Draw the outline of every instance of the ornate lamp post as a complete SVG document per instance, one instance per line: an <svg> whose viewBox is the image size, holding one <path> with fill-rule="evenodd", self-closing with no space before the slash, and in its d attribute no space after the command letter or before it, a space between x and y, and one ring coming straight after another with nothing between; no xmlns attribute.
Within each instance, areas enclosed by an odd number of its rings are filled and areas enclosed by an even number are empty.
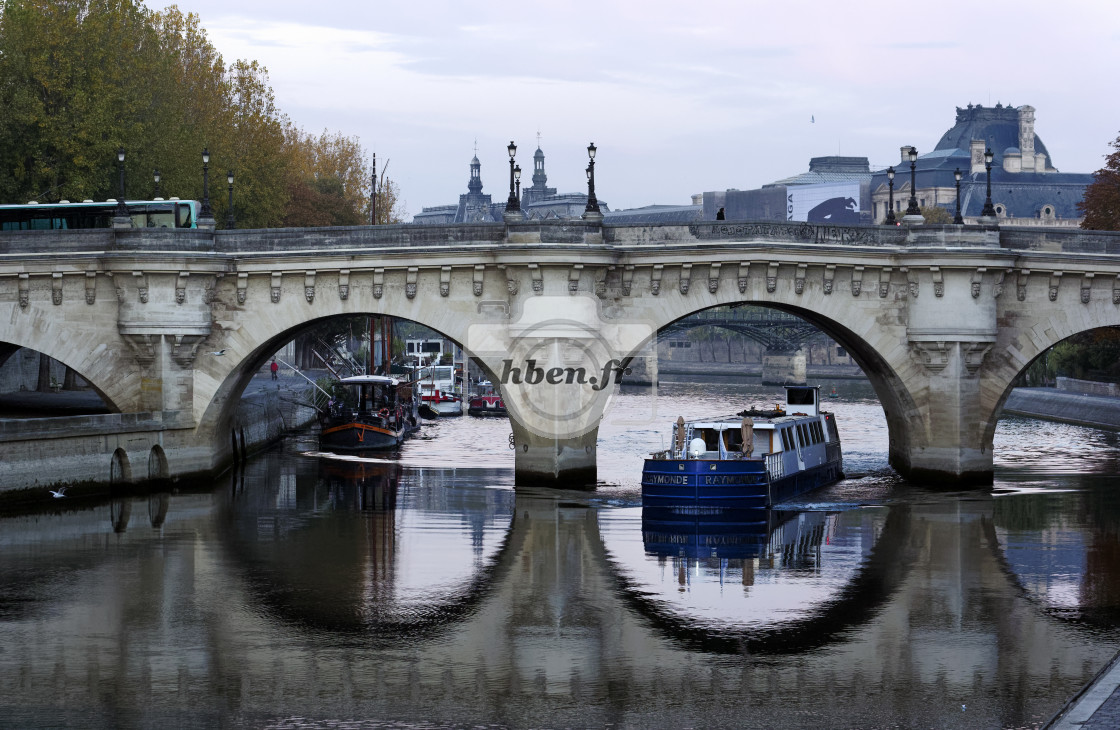
<svg viewBox="0 0 1120 730"><path fill-rule="evenodd" d="M210 155L207 148L204 148L202 154L204 178L203 198L201 202L200 218L213 218L212 212L208 195L208 164L210 159Z"/></svg>
<svg viewBox="0 0 1120 730"><path fill-rule="evenodd" d="M371 183L371 225L376 225L377 221L377 190L376 153L373 153L372 158Z"/></svg>
<svg viewBox="0 0 1120 730"><path fill-rule="evenodd" d="M953 223L959 225L964 223L961 211L960 195L960 191L962 176L961 170L958 167L954 172L956 191L956 210Z"/></svg>
<svg viewBox="0 0 1120 730"><path fill-rule="evenodd" d="M996 214L991 197L991 172L994 155L989 147L984 154L987 180L986 201L981 213L981 217L988 217L995 218Z"/></svg>
<svg viewBox="0 0 1120 730"><path fill-rule="evenodd" d="M233 190L234 174L231 169L227 173L227 178L229 195L228 210L226 225L227 230L236 228L233 205Z"/></svg>
<svg viewBox="0 0 1120 730"><path fill-rule="evenodd" d="M594 171L595 157L597 150L593 142L588 145L587 151L589 156L589 164L586 169L586 173L588 178L588 198L583 218L589 220L601 220L603 217L595 194L594 175Z"/></svg>
<svg viewBox="0 0 1120 730"><path fill-rule="evenodd" d="M520 204L520 185L521 169L519 165L516 165L514 169L514 177L516 185L516 198L518 201L519 206Z"/></svg>
<svg viewBox="0 0 1120 730"><path fill-rule="evenodd" d="M124 169L125 151L123 146L119 146L117 154L119 177L119 192L115 216L124 218L128 218L128 211L125 203L124 180Z"/></svg>
<svg viewBox="0 0 1120 730"><path fill-rule="evenodd" d="M893 183L895 172L893 165L887 169L889 196L888 211L885 220L885 224L895 225L897 222L894 210L893 189Z"/></svg>
<svg viewBox="0 0 1120 730"><path fill-rule="evenodd" d="M161 199L161 193L159 185L160 184L161 176L160 171L156 167L153 174L155 186L155 199Z"/></svg>
<svg viewBox="0 0 1120 730"><path fill-rule="evenodd" d="M504 217L508 220L519 220L521 217L521 212L519 199L515 189L515 157L517 149L515 144L512 140L507 147L507 151L510 159L510 190Z"/></svg>
<svg viewBox="0 0 1120 730"><path fill-rule="evenodd" d="M908 156L910 161L911 179L911 195L908 202L908 207L906 213L907 216L915 215L920 216L921 214L916 196L916 160L918 156L916 148L911 146L908 152Z"/></svg>

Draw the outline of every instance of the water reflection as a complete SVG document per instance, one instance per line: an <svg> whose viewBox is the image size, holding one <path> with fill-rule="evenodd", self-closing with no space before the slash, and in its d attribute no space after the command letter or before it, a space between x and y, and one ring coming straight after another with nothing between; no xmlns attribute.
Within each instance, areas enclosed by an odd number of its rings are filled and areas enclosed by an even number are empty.
<svg viewBox="0 0 1120 730"><path fill-rule="evenodd" d="M90 502L57 500L36 513L0 518L0 724L22 727L272 726L336 727L360 717L366 726L651 727L953 727L1037 726L1094 674L1120 645L1116 613L1120 598L1120 498L1109 475L1046 476L1024 466L997 483L997 495L928 493L900 482L881 496L850 480L811 495L797 507L751 519L648 512L622 487L592 495L511 489L509 470L418 468L392 461L327 460L277 452L252 461L203 493L162 492Z"/></svg>
<svg viewBox="0 0 1120 730"><path fill-rule="evenodd" d="M389 644L404 634L415 635L453 622L470 612L488 587L512 519L513 495L508 489L454 489L431 473L407 473L398 462L322 458L308 461L267 484L256 483L230 503L221 539L257 601L275 618L319 631L362 632Z"/></svg>

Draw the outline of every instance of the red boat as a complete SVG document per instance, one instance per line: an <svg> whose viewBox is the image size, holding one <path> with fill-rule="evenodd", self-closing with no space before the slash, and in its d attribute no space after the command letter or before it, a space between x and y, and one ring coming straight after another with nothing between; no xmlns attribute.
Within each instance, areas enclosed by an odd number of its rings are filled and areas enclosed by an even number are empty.
<svg viewBox="0 0 1120 730"><path fill-rule="evenodd" d="M507 411L503 399L499 394L489 394L485 395L477 395L470 398L468 409L468 414L472 416L507 416Z"/></svg>

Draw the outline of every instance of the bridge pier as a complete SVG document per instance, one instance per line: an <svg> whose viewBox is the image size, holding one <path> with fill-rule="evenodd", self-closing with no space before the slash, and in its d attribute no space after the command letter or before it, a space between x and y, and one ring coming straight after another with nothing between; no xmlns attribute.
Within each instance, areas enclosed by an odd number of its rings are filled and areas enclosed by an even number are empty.
<svg viewBox="0 0 1120 730"><path fill-rule="evenodd" d="M986 426L992 417L991 411L983 406L982 383L978 373L980 361L991 344L975 341L919 343L928 357L926 368L928 387L922 398L923 406L907 428L895 430L904 435L897 449L892 442L889 458L892 467L912 481L950 488L989 485L993 480L992 441L985 442Z"/></svg>
<svg viewBox="0 0 1120 730"><path fill-rule="evenodd" d="M511 418L515 448L515 485L522 486L591 490L595 489L597 476L596 461L597 427L581 436L567 437L546 437L527 430Z"/></svg>
<svg viewBox="0 0 1120 730"><path fill-rule="evenodd" d="M762 367L761 371L762 383L768 385L803 385L807 384L806 365L806 357L803 349L790 350L786 349L767 349L762 355Z"/></svg>

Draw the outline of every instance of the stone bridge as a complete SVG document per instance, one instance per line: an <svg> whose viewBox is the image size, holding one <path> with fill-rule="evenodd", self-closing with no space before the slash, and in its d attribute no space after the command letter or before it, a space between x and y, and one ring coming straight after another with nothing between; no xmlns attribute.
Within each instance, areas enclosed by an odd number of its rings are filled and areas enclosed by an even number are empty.
<svg viewBox="0 0 1120 730"><path fill-rule="evenodd" d="M111 434L91 432L65 446L69 459L57 462L52 482L91 478L89 463L104 463L104 475L140 481L145 460L152 476L207 474L223 469L237 451L232 411L252 375L282 345L319 320L340 315L384 314L419 322L461 343L494 377L504 377L515 439L518 483L593 484L597 426L613 372L671 322L714 306L749 302L803 316L844 346L872 381L889 426L890 463L905 476L958 485L991 480L993 432L1015 378L1049 347L1079 332L1120 324L1120 234L1045 229L1005 231L972 226L836 227L766 222L710 222L681 225L616 226L588 221L227 231L113 230L4 232L0 241L0 342L42 352L80 372L118 414ZM41 483L47 478L35 464L49 446L26 433L0 428L0 459L7 484Z"/></svg>

